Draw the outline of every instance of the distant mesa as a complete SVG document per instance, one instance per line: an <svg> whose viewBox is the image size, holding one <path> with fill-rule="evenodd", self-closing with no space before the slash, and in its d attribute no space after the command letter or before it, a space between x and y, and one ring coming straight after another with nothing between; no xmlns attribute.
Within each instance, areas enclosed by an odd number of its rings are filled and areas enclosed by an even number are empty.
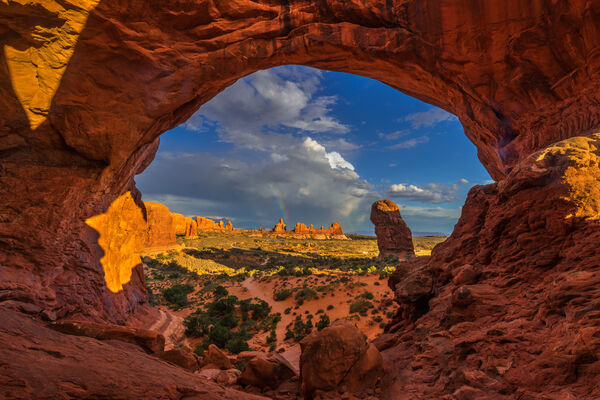
<svg viewBox="0 0 600 400"><path fill-rule="evenodd" d="M280 219L279 221L274 227L272 231L274 233L282 233L286 232L286 225L283 220L284 219Z"/></svg>
<svg viewBox="0 0 600 400"><path fill-rule="evenodd" d="M349 239L344 235L340 222L334 222L327 229L322 226L316 230L312 224L308 226L300 222L296 223L293 230L287 230L287 226L281 218L271 231L265 230L261 227L257 230L245 230L235 229L231 221L215 221L209 218L198 216L194 218L177 213L171 213L167 207L159 203L153 203L145 202L148 218L146 228L148 248L157 249L176 245L176 236L183 236L187 238L195 237L204 232L227 232L236 233L247 232L260 235L278 235L295 238L316 239L335 239L344 240Z"/></svg>
<svg viewBox="0 0 600 400"><path fill-rule="evenodd" d="M323 239L338 239L343 240L347 239L343 232L341 225L337 222L332 223L328 229L325 229L323 225L319 229L315 229L313 223L309 226L299 222L295 224L294 229L290 231L287 230L287 226L281 218L278 223L274 227L270 233L278 235L300 238ZM256 232L264 233L268 233L261 228Z"/></svg>
<svg viewBox="0 0 600 400"><path fill-rule="evenodd" d="M401 259L415 255L411 231L403 220L400 213L399 208L392 200L380 200L373 203L371 209L370 220L375 226L375 230L379 251L379 258L382 259L389 255L394 255Z"/></svg>

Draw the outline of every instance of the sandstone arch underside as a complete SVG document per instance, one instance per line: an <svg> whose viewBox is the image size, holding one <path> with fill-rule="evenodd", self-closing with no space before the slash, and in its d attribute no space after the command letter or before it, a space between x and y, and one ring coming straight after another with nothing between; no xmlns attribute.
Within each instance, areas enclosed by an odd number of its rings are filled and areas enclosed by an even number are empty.
<svg viewBox="0 0 600 400"><path fill-rule="evenodd" d="M138 311L148 312L142 274L132 274L117 294L107 288L100 260L111 250L99 247L99 237L112 233L92 230L84 221L108 213L112 203L125 194L137 218L147 217L132 178L152 161L161 133L187 120L201 105L241 77L260 69L286 64L299 64L367 76L458 115L482 162L497 183L472 189L452 237L409 271L400 270L390 283L402 308L395 325L390 328L388 388L423 397L488 389L498 396L546 394L558 398L600 395L593 382L600 371L600 273L597 255L599 203L598 136L594 134L600 127L600 0L513 0L476 2L464 0L301 0L51 1L10 0L0 3L0 272L0 304L32 304L47 315L73 316L115 323L132 323ZM429 301L429 312L422 316L420 311L423 300Z"/></svg>

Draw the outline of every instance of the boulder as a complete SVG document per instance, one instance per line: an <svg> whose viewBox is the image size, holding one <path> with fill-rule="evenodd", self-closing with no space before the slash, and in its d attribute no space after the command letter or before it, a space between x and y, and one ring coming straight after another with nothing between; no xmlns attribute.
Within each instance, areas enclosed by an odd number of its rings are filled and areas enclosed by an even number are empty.
<svg viewBox="0 0 600 400"><path fill-rule="evenodd" d="M242 373L241 371L235 368L231 368L233 369L221 370L215 379L216 382L223 385L232 385L236 383L240 377Z"/></svg>
<svg viewBox="0 0 600 400"><path fill-rule="evenodd" d="M197 375L213 381L216 381L217 377L224 371L218 368L202 368L196 372L194 373Z"/></svg>
<svg viewBox="0 0 600 400"><path fill-rule="evenodd" d="M351 388L353 392L360 393L368 389L372 389L383 371L382 358L374 344L367 344L364 334L349 321L339 320L329 327L308 336L301 341L300 373L302 391L305 397L311 398L316 390L327 391L335 390L343 384Z"/></svg>
<svg viewBox="0 0 600 400"><path fill-rule="evenodd" d="M268 387L274 390L282 382L296 376L296 372L290 364L282 356L277 353L263 353L251 358L246 364L239 379L239 383L243 385L249 385L263 388Z"/></svg>
<svg viewBox="0 0 600 400"><path fill-rule="evenodd" d="M210 344L205 354L203 362L205 364L213 364L218 368L223 370L230 369L233 367L230 360L225 353L216 346L214 344Z"/></svg>
<svg viewBox="0 0 600 400"><path fill-rule="evenodd" d="M181 348L176 348L162 352L156 353L157 357L191 371L196 371L198 368L198 362L196 356L186 347L179 347Z"/></svg>
<svg viewBox="0 0 600 400"><path fill-rule="evenodd" d="M414 256L414 248L411 231L402 219L398 206L392 200L380 200L373 203L371 209L370 220L375 226L375 230L379 252L379 258L382 259L389 255L394 255L401 259Z"/></svg>

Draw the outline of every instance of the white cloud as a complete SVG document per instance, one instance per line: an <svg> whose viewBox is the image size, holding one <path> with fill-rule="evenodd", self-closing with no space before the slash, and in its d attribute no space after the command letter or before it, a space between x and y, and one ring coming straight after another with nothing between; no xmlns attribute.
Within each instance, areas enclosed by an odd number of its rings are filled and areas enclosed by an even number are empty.
<svg viewBox="0 0 600 400"><path fill-rule="evenodd" d="M374 191L374 187L344 165L345 160L333 156L334 162L342 165L331 165L323 146L311 139L286 152L288 160L274 164L270 158L256 158L252 154L234 157L230 155L217 156L206 153L187 154L184 158L175 154L159 153L146 172L136 178L145 200L162 202L172 210L191 215L226 215L237 220L239 225L251 227L272 225L281 217L279 204L284 204L292 223L300 221L308 224L323 225L339 220L345 230L360 230L359 216L368 212L370 204L382 197Z"/></svg>
<svg viewBox="0 0 600 400"><path fill-rule="evenodd" d="M455 184L451 185L445 185L437 183L431 183L421 187L410 184L395 184L391 185L387 188L386 195L392 198L403 199L410 201L414 201L426 203L438 203L453 202L458 200L457 193L459 186Z"/></svg>
<svg viewBox="0 0 600 400"><path fill-rule="evenodd" d="M332 169L340 169L344 168L349 170L354 171L354 166L348 162L337 152L326 152L325 147L310 137L306 137L303 143L304 147L308 150L320 156L322 156L327 160L329 164Z"/></svg>
<svg viewBox="0 0 600 400"><path fill-rule="evenodd" d="M239 146L252 148L261 144L256 142L261 133L265 134L268 129L291 128L312 133L345 134L351 129L331 114L331 108L337 101L337 96L314 96L320 85L321 72L294 72L293 68L280 68L276 71L272 70L260 71L240 80L200 108L184 125L189 130L201 130L204 125L212 123L220 126L219 134L221 139Z"/></svg>
<svg viewBox="0 0 600 400"><path fill-rule="evenodd" d="M415 147L420 144L426 143L429 141L429 137L425 136L420 136L420 137L409 139L391 146L389 148L393 150L402 149L412 148Z"/></svg>
<svg viewBox="0 0 600 400"><path fill-rule="evenodd" d="M467 180L468 179L463 178L459 179L458 183L461 184L467 184L471 183Z"/></svg>
<svg viewBox="0 0 600 400"><path fill-rule="evenodd" d="M383 197L374 186L359 176L353 164L346 159L346 151L356 151L360 146L338 136L349 132L350 126L336 118L332 110L339 98L319 95L323 72L304 68L284 67L272 70L261 71L242 79L207 103L186 123L187 129L203 132L216 132L219 141L233 144L228 150L215 154L204 152L171 153L159 152L155 160L145 172L136 178L145 200L158 201L167 205L171 210L190 215L224 215L237 222L237 226L254 227L258 226L269 227L281 217L280 208L283 204L289 213L289 223L301 222L323 226L339 219L345 231L356 231L371 227L368 217L371 203ZM441 203L449 201L453 194L451 187L430 183L422 187L411 185L394 185L383 189L399 198L428 203ZM440 208L406 208L410 221L426 230L427 221L437 227L439 219L447 226L453 222ZM405 138L406 131L395 131L384 136L395 149L413 147L428 141L428 137Z"/></svg>
<svg viewBox="0 0 600 400"><path fill-rule="evenodd" d="M399 120L410 123L411 127L416 129L424 127L431 127L445 121L449 121L456 120L455 116L449 113L444 110L437 108L433 108L426 111L409 114Z"/></svg>
<svg viewBox="0 0 600 400"><path fill-rule="evenodd" d="M326 154L326 156L332 168L345 168L354 171L354 166L345 160L339 153L335 152L331 152Z"/></svg>

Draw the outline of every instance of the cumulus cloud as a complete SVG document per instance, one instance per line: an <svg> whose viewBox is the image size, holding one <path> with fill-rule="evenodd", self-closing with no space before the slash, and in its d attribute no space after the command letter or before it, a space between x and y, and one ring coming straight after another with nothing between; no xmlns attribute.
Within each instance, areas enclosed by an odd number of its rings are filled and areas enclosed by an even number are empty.
<svg viewBox="0 0 600 400"><path fill-rule="evenodd" d="M399 120L407 122L411 125L411 127L416 129L424 127L431 127L436 125L442 122L456 120L455 116L449 113L444 110L437 108L432 108L432 109L422 112L413 113L405 116Z"/></svg>
<svg viewBox="0 0 600 400"><path fill-rule="evenodd" d="M278 69L277 72L273 70L259 71L239 81L204 105L186 122L185 127L191 130L199 130L208 123L215 123L220 127L221 139L239 145L252 147L260 145L251 138L269 129L292 128L310 133L345 134L351 129L331 114L331 108L337 101L337 96L315 96L319 86L321 73L317 71L313 73L299 73L289 69ZM289 80L293 76L297 80Z"/></svg>
<svg viewBox="0 0 600 400"><path fill-rule="evenodd" d="M438 183L431 183L421 187L410 184L394 184L389 186L386 191L386 195L392 198L427 203L443 203L458 201L457 193L460 187L456 184L450 185L445 185Z"/></svg>
<svg viewBox="0 0 600 400"><path fill-rule="evenodd" d="M352 170L353 166L335 152L327 152L325 148L313 139L308 138L285 153L286 160L274 164L271 157L262 159L247 155L236 154L235 160L206 153L191 153L183 155L178 153L163 153L158 155L146 173L137 178L138 185L142 190L145 200L162 202L172 209L189 214L214 214L231 216L240 226L254 227L260 224L268 228L281 217L280 207L284 207L289 214L288 224L299 221L321 225L340 220L344 228L350 231L359 229L358 222L361 215L368 211L370 204L379 198L372 185L362 179Z"/></svg>
<svg viewBox="0 0 600 400"><path fill-rule="evenodd" d="M377 188L358 175L351 159L361 147L340 136L350 132L350 126L337 118L332 111L338 97L320 95L323 72L304 68L284 67L259 72L242 79L207 103L185 124L185 128L202 134L216 134L220 142L229 143L226 149L214 154L205 151L169 152L160 151L148 169L136 178L145 200L162 202L172 210L189 215L224 215L238 226L270 228L285 212L289 218L288 224L300 221L307 224L324 225L339 219L346 232L360 231L371 227L368 217L371 203L386 196L393 198L432 204L448 202L456 197L456 185L429 184L422 187L403 184ZM440 208L404 207L408 223L427 229L427 220L434 226L450 226L457 213ZM397 131L384 135L383 139L392 141L392 149L409 148L428 142L428 137L405 138L409 131Z"/></svg>

